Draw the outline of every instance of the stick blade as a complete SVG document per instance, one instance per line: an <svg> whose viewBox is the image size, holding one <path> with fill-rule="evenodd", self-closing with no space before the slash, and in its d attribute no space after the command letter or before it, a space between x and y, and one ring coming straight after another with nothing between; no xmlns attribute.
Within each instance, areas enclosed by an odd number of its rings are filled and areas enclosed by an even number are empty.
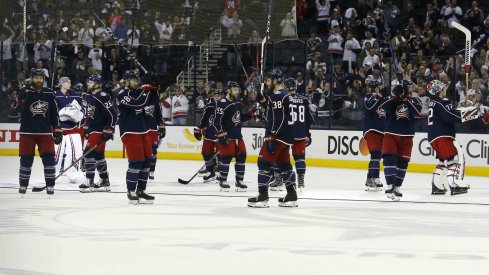
<svg viewBox="0 0 489 275"><path fill-rule="evenodd" d="M186 181L179 178L178 181L181 185L182 184L186 185L191 181Z"/></svg>
<svg viewBox="0 0 489 275"><path fill-rule="evenodd" d="M46 186L36 186L38 187L33 187L32 190L32 192L41 192L45 190L46 188Z"/></svg>

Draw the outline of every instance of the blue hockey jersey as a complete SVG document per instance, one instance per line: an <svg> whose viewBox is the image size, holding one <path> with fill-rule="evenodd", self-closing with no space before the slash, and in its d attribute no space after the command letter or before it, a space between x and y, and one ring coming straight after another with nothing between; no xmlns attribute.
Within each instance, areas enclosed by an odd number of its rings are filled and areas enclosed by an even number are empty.
<svg viewBox="0 0 489 275"><path fill-rule="evenodd" d="M39 91L34 90L30 86L19 91L18 100L20 115L20 134L39 134L52 135L53 131L53 128L59 128L59 120L58 111L53 91L48 88L43 88Z"/></svg>
<svg viewBox="0 0 489 275"><path fill-rule="evenodd" d="M120 134L121 138L125 133L138 134L142 134L147 133L149 129L144 109L150 102L149 97L151 92L140 89L132 90L126 88L118 94L117 99L118 108L120 113L119 118L119 124Z"/></svg>
<svg viewBox="0 0 489 275"><path fill-rule="evenodd" d="M210 140L216 140L215 133L216 135L216 128L214 127L215 109L216 111L217 102L212 98L208 99L208 100L203 112L202 116L198 124L198 128L203 129L205 129L205 134L204 138Z"/></svg>
<svg viewBox="0 0 489 275"><path fill-rule="evenodd" d="M384 109L380 108L380 106L384 101L382 97L376 96L371 93L367 93L364 99L364 106L365 108L363 118L363 135L370 131L376 131L374 132L384 133L386 114Z"/></svg>
<svg viewBox="0 0 489 275"><path fill-rule="evenodd" d="M159 100L158 92L156 91L150 93L148 101L148 105L144 107L146 121L148 128L148 130L158 130L158 125L164 124L163 122L162 109L161 104Z"/></svg>
<svg viewBox="0 0 489 275"><path fill-rule="evenodd" d="M309 134L310 127L314 122L314 118L310 110L310 106L309 101L305 96L297 94L299 95L289 97L291 98L290 111L291 119L293 122L293 135L295 140L302 140L307 138Z"/></svg>
<svg viewBox="0 0 489 275"><path fill-rule="evenodd" d="M428 113L428 137L429 143L436 139L440 137L450 137L455 138L455 125L462 122L461 113L459 110L453 108L452 103L447 99L435 98L430 101Z"/></svg>
<svg viewBox="0 0 489 275"><path fill-rule="evenodd" d="M248 114L241 114L241 102L237 101L231 101L226 98L218 100L216 108L215 117L213 121L214 127L217 132L227 132L228 139L241 139L242 137L241 130L242 126L242 122L249 120Z"/></svg>
<svg viewBox="0 0 489 275"><path fill-rule="evenodd" d="M76 91L72 90L68 90L66 94L62 94L61 90L56 90L55 95L55 99L57 104L58 110L59 111L66 107L70 105L75 101L77 102L79 106L83 106L82 99L81 97ZM80 127L83 123L83 119L79 122L75 122L70 120L66 120L64 121L60 121L60 126L64 131L69 130L73 130Z"/></svg>
<svg viewBox="0 0 489 275"><path fill-rule="evenodd" d="M385 110L386 116L385 133L389 133L394 135L403 136L415 136L414 124L415 116L419 114L421 110L421 103L418 97L402 100L396 97L388 96L384 101L379 107Z"/></svg>
<svg viewBox="0 0 489 275"><path fill-rule="evenodd" d="M117 114L115 109L112 105L112 103L110 95L102 91L100 91L95 94L88 94L86 98L86 114L85 123L87 124L89 132L103 133L104 127L115 127L117 120Z"/></svg>
<svg viewBox="0 0 489 275"><path fill-rule="evenodd" d="M284 90L278 90L273 92L268 96L267 115L266 134L267 136L271 134L275 135L277 140L289 145L293 144L294 138L292 116L291 118L290 111L291 98Z"/></svg>

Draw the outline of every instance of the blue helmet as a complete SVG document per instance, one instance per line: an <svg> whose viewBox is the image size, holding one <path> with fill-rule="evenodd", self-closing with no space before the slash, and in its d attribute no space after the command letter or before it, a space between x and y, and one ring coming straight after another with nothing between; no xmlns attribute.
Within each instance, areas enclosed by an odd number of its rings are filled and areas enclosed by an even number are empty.
<svg viewBox="0 0 489 275"><path fill-rule="evenodd" d="M272 79L272 80L275 79L279 82L281 83L283 80L283 74L281 70L277 68L273 68L275 69L272 69L266 73L266 77Z"/></svg>
<svg viewBox="0 0 489 275"><path fill-rule="evenodd" d="M210 82L207 82L207 86L211 89L216 89L217 85L216 86L216 82L212 81L208 81Z"/></svg>
<svg viewBox="0 0 489 275"><path fill-rule="evenodd" d="M128 71L124 74L123 78L126 80L136 79L137 80L139 79L138 75L133 71Z"/></svg>
<svg viewBox="0 0 489 275"><path fill-rule="evenodd" d="M235 87L240 88L239 84L237 82L233 81L228 81L226 85L226 90L230 89Z"/></svg>
<svg viewBox="0 0 489 275"><path fill-rule="evenodd" d="M103 83L102 77L98 74L94 74L92 75L87 78L87 82L90 81L94 82L96 84L102 85Z"/></svg>

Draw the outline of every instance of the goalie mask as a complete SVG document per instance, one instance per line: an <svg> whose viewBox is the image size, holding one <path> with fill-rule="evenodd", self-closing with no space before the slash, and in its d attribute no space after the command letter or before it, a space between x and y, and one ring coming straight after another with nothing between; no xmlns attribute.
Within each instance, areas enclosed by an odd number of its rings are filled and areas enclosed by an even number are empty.
<svg viewBox="0 0 489 275"><path fill-rule="evenodd" d="M427 85L427 89L428 93L432 96L436 96L442 91L446 88L446 85L440 81L438 80L431 80Z"/></svg>

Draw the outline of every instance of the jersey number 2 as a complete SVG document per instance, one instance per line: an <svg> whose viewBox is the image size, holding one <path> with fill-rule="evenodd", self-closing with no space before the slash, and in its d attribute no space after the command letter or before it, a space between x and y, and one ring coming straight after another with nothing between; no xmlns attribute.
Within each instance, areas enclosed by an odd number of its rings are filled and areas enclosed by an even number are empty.
<svg viewBox="0 0 489 275"><path fill-rule="evenodd" d="M433 125L433 110L431 107L428 111L428 125Z"/></svg>

